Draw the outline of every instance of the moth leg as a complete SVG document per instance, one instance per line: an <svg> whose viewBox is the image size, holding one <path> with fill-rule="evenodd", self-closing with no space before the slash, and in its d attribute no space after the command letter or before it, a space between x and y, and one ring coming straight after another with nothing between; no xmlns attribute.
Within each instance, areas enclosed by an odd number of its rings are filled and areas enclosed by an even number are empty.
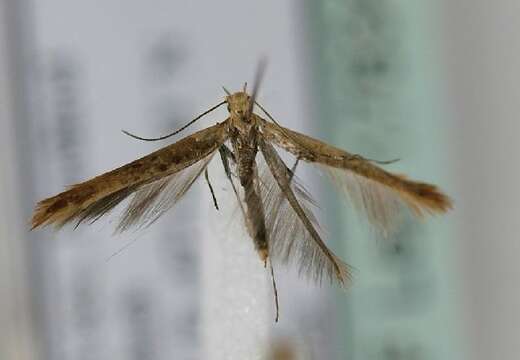
<svg viewBox="0 0 520 360"><path fill-rule="evenodd" d="M219 151L224 169L227 177L231 183L232 186L234 191L237 196L237 199L239 199L238 192L236 188L232 179L232 172L229 163L229 159L231 159L234 163L235 161L235 157L233 153L227 146L223 144L219 147Z"/></svg>
<svg viewBox="0 0 520 360"><path fill-rule="evenodd" d="M224 144L220 146L219 150L224 167L228 178L232 175L236 176L232 171L229 165L229 161L227 160L231 159L233 163L236 163L236 159L234 153Z"/></svg>
<svg viewBox="0 0 520 360"><path fill-rule="evenodd" d="M232 174L231 169L229 165L229 159L231 159L236 164L236 160L233 152L224 144L219 147L219 151L224 168L227 177L230 179Z"/></svg>
<svg viewBox="0 0 520 360"><path fill-rule="evenodd" d="M231 182L234 191L238 199L238 193L236 189L232 180L232 173L231 169L229 165L229 159L236 163L236 159L234 154L224 143L219 147L219 151L223 165L226 175ZM207 170L206 168L205 176L211 191L216 209L219 210L215 196L211 185L208 177Z"/></svg>
<svg viewBox="0 0 520 360"><path fill-rule="evenodd" d="M232 151L224 144L219 147L219 151L224 169L227 177L231 184L234 193L236 197L240 207L242 213L245 219L247 219L243 205L240 199L240 197L232 177L232 172L229 163L229 159L236 163L235 157Z"/></svg>
<svg viewBox="0 0 520 360"><path fill-rule="evenodd" d="M208 169L206 168L204 172L205 179L209 187L213 201L216 210L219 210L219 208L217 200L212 186L210 181L209 176Z"/></svg>
<svg viewBox="0 0 520 360"><path fill-rule="evenodd" d="M297 156L296 160L291 169L287 168L288 171L290 176L289 177L289 182L291 182L293 178L298 164L299 164L300 158L298 157Z"/></svg>
<svg viewBox="0 0 520 360"><path fill-rule="evenodd" d="M279 304L277 287L274 274L274 271L271 259L269 257L269 262L271 278L272 282L273 290L275 305L276 316L275 317L275 322L278 322L279 318Z"/></svg>

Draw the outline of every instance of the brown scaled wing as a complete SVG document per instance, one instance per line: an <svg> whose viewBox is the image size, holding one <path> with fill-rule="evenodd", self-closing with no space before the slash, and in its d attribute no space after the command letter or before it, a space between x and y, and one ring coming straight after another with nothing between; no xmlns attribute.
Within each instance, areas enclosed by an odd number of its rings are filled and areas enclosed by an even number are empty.
<svg viewBox="0 0 520 360"><path fill-rule="evenodd" d="M283 127L262 120L262 131L265 139L293 154L298 158L321 166L328 172L339 187L344 190L357 209L366 215L370 223L385 235L392 232L403 207L410 209L414 215L420 216L426 213L443 213L452 207L451 199L444 194L434 185L410 180L401 175L392 174L359 155L354 155L310 137Z"/></svg>
<svg viewBox="0 0 520 360"><path fill-rule="evenodd" d="M226 121L195 133L137 160L87 181L72 186L66 191L38 203L34 212L31 223L33 229L37 227L52 224L58 228L73 221L79 224L84 221L93 222L111 210L127 197L134 195L122 217L117 230L123 230L134 224L148 224L154 221L186 193L198 176L202 173L216 151L227 140Z"/></svg>

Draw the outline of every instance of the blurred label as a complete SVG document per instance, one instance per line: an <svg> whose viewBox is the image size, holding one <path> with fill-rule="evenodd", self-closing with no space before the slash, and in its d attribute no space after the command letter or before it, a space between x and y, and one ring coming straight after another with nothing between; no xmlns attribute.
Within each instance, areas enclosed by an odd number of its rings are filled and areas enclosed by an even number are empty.
<svg viewBox="0 0 520 360"><path fill-rule="evenodd" d="M124 7L124 2L110 1L103 6L89 1L73 5L66 1L40 1L35 6L38 60L42 84L42 112L35 124L41 143L34 157L37 175L34 182L39 199L61 191L66 186L86 179L132 160L163 144L145 144L120 134L122 123L130 130L143 129L151 135L178 127L177 119L185 119L182 113L183 101L172 94L177 72L187 56L182 40L159 26L153 12L147 16L136 8ZM44 283L42 295L47 356L51 359L192 359L199 358L199 279L196 249L199 230L197 225L198 195L194 191L172 214L168 214L151 229L122 236L112 236L113 226L110 220L76 230L66 229L60 233L38 232L39 236L53 235L40 250L41 277ZM138 35L128 17L138 20L140 28ZM114 257L110 255L130 244Z"/></svg>

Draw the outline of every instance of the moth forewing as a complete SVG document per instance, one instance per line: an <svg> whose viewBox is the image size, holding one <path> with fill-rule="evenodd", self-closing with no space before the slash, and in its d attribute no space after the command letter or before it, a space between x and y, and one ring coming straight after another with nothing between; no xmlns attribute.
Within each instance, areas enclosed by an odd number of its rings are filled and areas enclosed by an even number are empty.
<svg viewBox="0 0 520 360"><path fill-rule="evenodd" d="M187 167L180 171L140 187L135 193L132 199L124 211L117 227L115 231L124 231L133 226L144 227L149 226L159 219L162 215L173 207L186 193L207 168L215 153L214 152L192 165Z"/></svg>
<svg viewBox="0 0 520 360"><path fill-rule="evenodd" d="M32 229L40 226L53 224L58 228L72 221L95 220L107 213L126 198L145 186L169 176L173 175L205 158L217 150L227 139L227 121L205 129L186 137L171 145L165 147L137 160L87 181L72 186L67 190L53 197L40 201L36 207L31 221ZM157 187L154 191L161 190Z"/></svg>
<svg viewBox="0 0 520 360"><path fill-rule="evenodd" d="M370 222L384 234L390 233L394 226L403 205L409 209L414 215L421 216L425 213L443 213L452 207L452 201L435 186L430 184L409 180L401 175L392 174L359 155L352 154L313 138L289 129L262 120L262 133L266 140L270 141L305 161L318 164L330 174L340 189L344 190L359 211L364 212Z"/></svg>

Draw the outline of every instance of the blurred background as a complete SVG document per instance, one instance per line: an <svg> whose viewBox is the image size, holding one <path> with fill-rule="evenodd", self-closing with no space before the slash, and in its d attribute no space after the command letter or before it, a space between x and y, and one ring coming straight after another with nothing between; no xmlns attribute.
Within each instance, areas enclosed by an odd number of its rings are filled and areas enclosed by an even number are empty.
<svg viewBox="0 0 520 360"><path fill-rule="evenodd" d="M482 0L428 1L382 0L278 1L150 1L0 0L0 359L28 360L97 359L373 359L381 360L456 359L517 359L520 352L520 304L517 219L520 208L517 105L520 101L520 39L520 3L514 0L493 2ZM28 230L28 220L36 201L61 191L66 187L132 160L177 139L156 143L139 142L120 133L122 128L146 137L167 133L223 99L222 85L235 92L251 79L262 55L270 61L258 99L284 125L364 156L381 160L402 159L387 169L440 185L455 201L455 209L445 216L419 221L408 219L391 239L379 239L322 178L305 169L301 175L320 203L319 216L326 230L326 242L355 269L354 284L346 291L300 279L292 268L276 268L282 320L275 325L271 281L236 216L233 198L217 161L209 167L221 211L215 211L205 183L197 184L176 208L148 230L113 236L111 219L72 231ZM224 120L226 111L216 111L183 134Z"/></svg>

